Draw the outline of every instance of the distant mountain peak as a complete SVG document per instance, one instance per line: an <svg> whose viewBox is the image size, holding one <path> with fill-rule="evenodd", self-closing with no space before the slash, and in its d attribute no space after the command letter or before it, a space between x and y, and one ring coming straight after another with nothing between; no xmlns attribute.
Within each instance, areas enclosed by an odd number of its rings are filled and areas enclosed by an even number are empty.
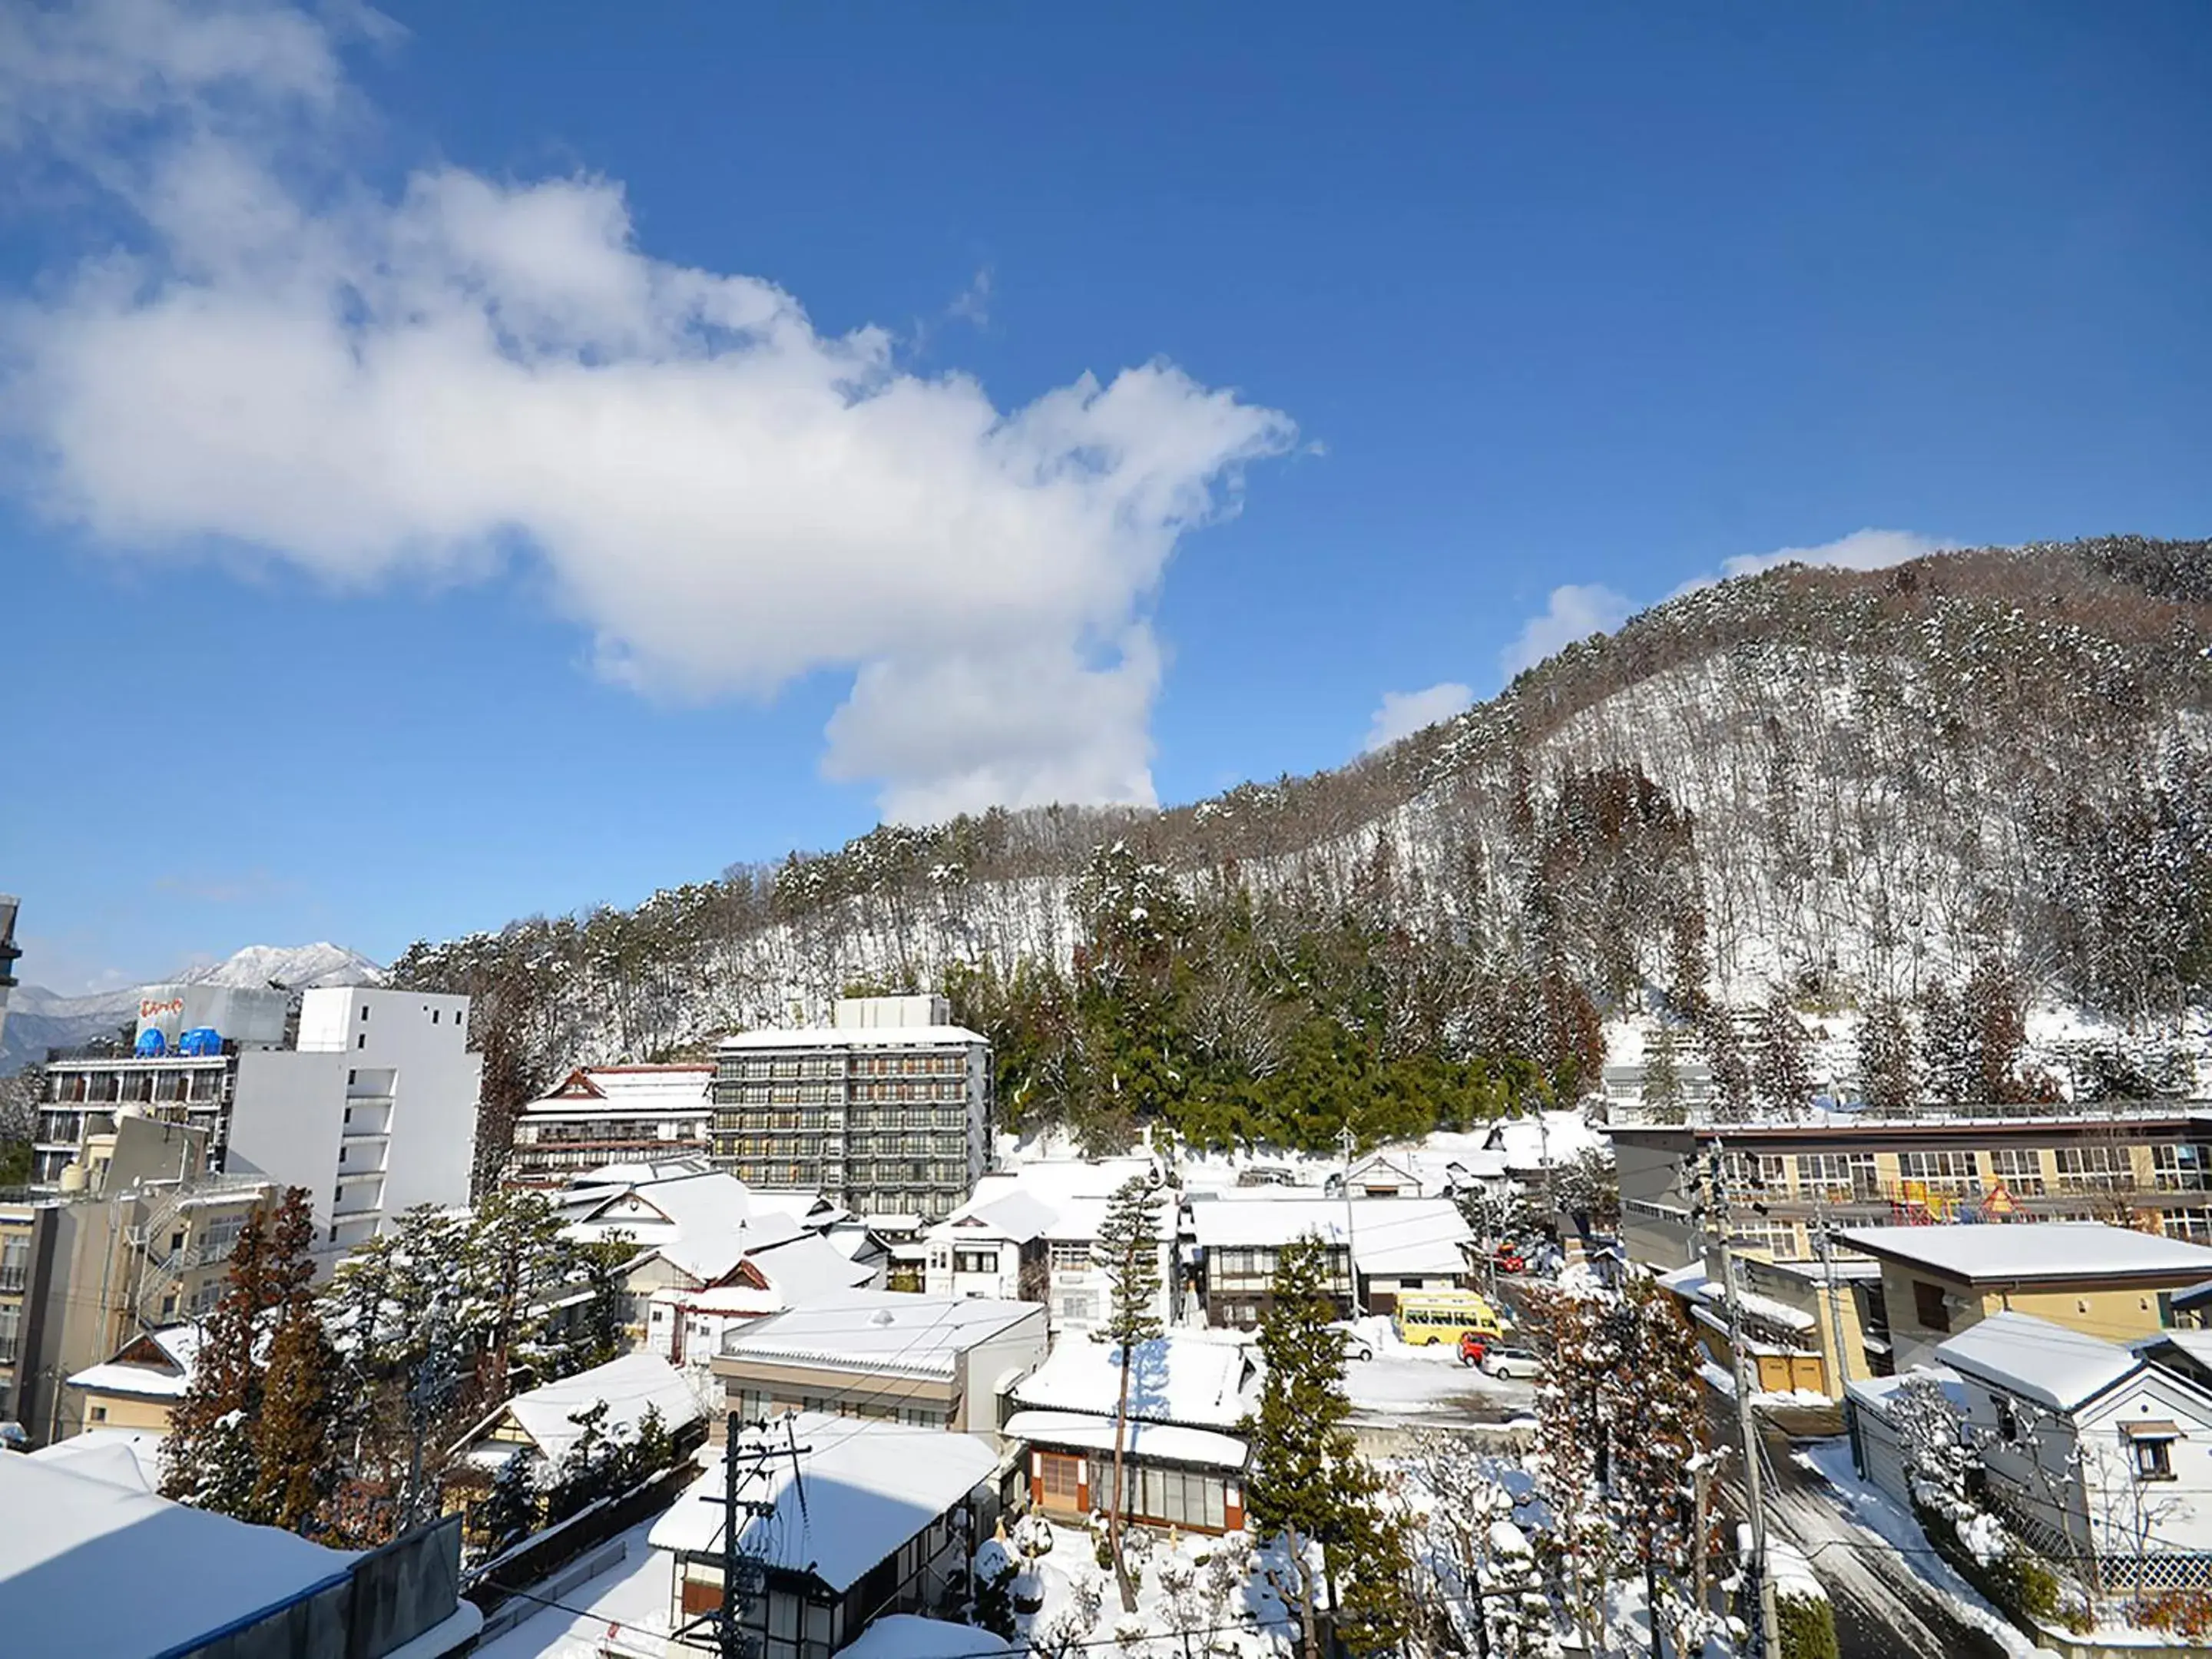
<svg viewBox="0 0 2212 1659"><path fill-rule="evenodd" d="M239 988L261 988L273 981L294 991L328 985L383 983L386 971L372 960L349 948L325 941L295 946L258 945L244 947L222 962L191 969L175 976L179 982L205 983Z"/></svg>

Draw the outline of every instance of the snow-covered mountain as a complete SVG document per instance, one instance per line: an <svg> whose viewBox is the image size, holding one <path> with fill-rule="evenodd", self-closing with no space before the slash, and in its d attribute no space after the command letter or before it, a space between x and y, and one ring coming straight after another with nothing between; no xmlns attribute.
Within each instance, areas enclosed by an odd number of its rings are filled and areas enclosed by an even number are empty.
<svg viewBox="0 0 2212 1659"><path fill-rule="evenodd" d="M1071 964L1085 931L1077 901L1116 846L1194 904L1249 904L1256 926L1290 943L1351 920L1397 953L1389 1018L1416 1020L1448 1052L1526 1054L1589 1074L1605 1030L1663 997L1748 1009L1782 996L1807 1013L1956 995L1976 969L1997 963L2054 1022L2166 1041L2212 999L2212 544L2116 538L1941 556L1878 573L1784 568L1686 594L1543 663L1487 704L1336 771L1255 786L1163 812L1055 808L875 831L841 850L663 891L635 909L533 922L409 953L393 969L405 981L474 992L493 1016L518 1088L574 1060L652 1056L751 1022L819 1015L848 982L941 983L948 969Z"/></svg>
<svg viewBox="0 0 2212 1659"><path fill-rule="evenodd" d="M14 992L0 1056L0 1076L40 1060L48 1048L70 1046L108 1035L135 1018L141 993L138 984L76 996L63 996L34 984L24 984ZM336 944L320 942L300 946L249 945L221 962L197 963L167 975L149 975L143 983L208 983L253 988L274 982L295 990L328 985L381 983L386 970L360 953Z"/></svg>

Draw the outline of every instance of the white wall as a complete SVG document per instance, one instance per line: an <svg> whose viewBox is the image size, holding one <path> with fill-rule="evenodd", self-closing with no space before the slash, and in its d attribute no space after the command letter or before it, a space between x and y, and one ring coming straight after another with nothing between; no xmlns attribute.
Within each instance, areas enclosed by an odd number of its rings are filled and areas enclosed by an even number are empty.
<svg viewBox="0 0 2212 1659"><path fill-rule="evenodd" d="M315 1207L319 1241L328 1245L339 1190L347 1194L346 1209L367 1212L343 1227L336 1243L350 1244L416 1203L458 1206L468 1202L483 1057L466 1050L468 998L358 988L325 988L303 994L298 1052L252 1052L240 1056L228 1168L307 1188Z"/></svg>

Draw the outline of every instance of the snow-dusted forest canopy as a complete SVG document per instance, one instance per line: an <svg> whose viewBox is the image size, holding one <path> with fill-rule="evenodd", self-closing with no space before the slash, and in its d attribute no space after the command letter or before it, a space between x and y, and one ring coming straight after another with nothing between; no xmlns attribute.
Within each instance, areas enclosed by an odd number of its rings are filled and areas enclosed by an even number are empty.
<svg viewBox="0 0 2212 1659"><path fill-rule="evenodd" d="M1946 1015L2002 1026L2035 1005L2155 1044L2203 1004L2212 963L2212 543L2116 538L1943 554L1875 573L1785 567L1683 594L1524 673L1498 698L1346 767L1159 811L1058 807L875 830L840 849L662 891L633 910L520 921L497 933L413 947L394 969L400 981L475 994L494 1107L514 1104L570 1063L675 1054L745 1024L817 1018L849 985L943 988L1000 1042L1002 1099L1018 1117L1066 1117L1109 1138L1133 1117L1164 1114L1202 1139L1331 1134L1346 1115L1370 1139L1425 1109L1450 1117L1527 1094L1570 1094L1593 1081L1608 1018L1678 1023L1726 1080L1737 1011L1779 1007L1904 1026L1906 1068ZM2034 1091L2050 1081L2002 1056L1968 1090ZM2127 1086L2170 1086L2172 1073L2145 1066ZM1352 1103L1316 1100L1351 1077Z"/></svg>

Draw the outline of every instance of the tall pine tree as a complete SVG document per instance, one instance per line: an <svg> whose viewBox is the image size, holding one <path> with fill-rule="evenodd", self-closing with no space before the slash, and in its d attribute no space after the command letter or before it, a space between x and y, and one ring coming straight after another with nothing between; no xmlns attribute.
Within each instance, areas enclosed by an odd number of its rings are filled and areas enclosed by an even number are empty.
<svg viewBox="0 0 2212 1659"><path fill-rule="evenodd" d="M1093 1248L1093 1258L1107 1277L1110 1302L1107 1322L1093 1337L1117 1345L1120 1382L1115 1416L1112 1491L1108 1510L1109 1544L1124 1613L1137 1611L1137 1589L1127 1566L1123 1547L1126 1443L1133 1376L1142 1346L1160 1340L1163 1328L1158 1309L1162 1284L1158 1263L1161 1200L1159 1188L1149 1176L1139 1176L1125 1183L1110 1200Z"/></svg>
<svg viewBox="0 0 2212 1659"><path fill-rule="evenodd" d="M1404 1610L1393 1601L1402 1590L1407 1534L1400 1518L1384 1510L1374 1472L1358 1457L1347 1422L1351 1407L1344 1389L1344 1348L1330 1326L1337 1313L1329 1250L1318 1238L1308 1237L1285 1247L1279 1258L1268 1313L1261 1324L1258 1343L1265 1369L1259 1408L1239 1429L1250 1445L1252 1461L1245 1487L1247 1517L1262 1537L1281 1539L1284 1576L1275 1587L1301 1622L1304 1659L1320 1659L1323 1577L1334 1581L1340 1565L1354 1580L1343 1610L1360 1631L1375 1638L1402 1627Z"/></svg>

